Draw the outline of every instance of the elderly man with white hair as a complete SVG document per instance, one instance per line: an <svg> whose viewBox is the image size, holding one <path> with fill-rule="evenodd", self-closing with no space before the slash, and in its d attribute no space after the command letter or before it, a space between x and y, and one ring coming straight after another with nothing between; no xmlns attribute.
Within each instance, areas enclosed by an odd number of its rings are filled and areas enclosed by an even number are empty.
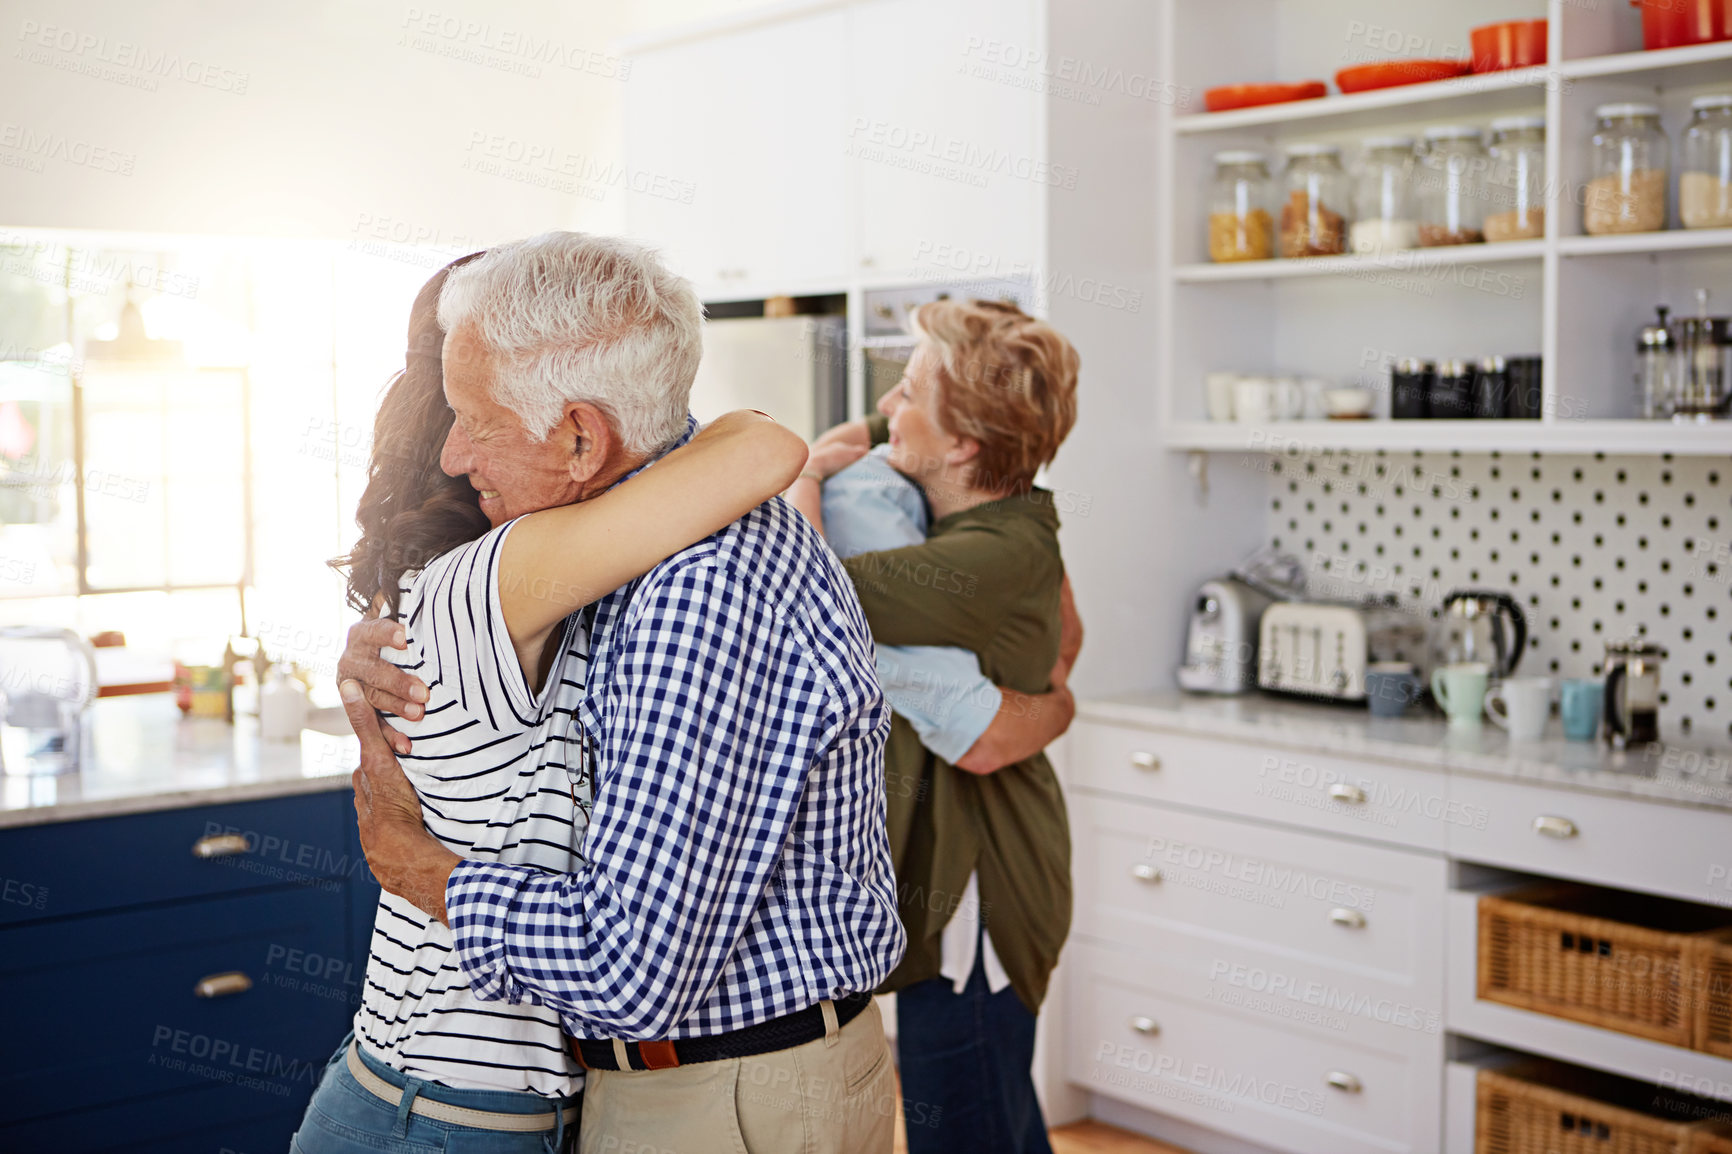
<svg viewBox="0 0 1732 1154"><path fill-rule="evenodd" d="M873 644L850 580L818 534L782 499L774 499L582 611L588 639L588 673L567 687L564 740L548 740L539 756L565 758L574 793L593 784L593 806L575 874L459 858L424 830L420 802L395 759L408 745L373 710L419 720L428 688L379 655L401 628L389 620L357 624L339 670L346 707L363 745L356 786L363 847L381 885L450 927L462 976L479 997L555 1007L587 1076L581 1126L582 1150L889 1151L896 1105L889 1051L871 995L905 950L886 833L883 752L889 718L874 670ZM600 495L694 436L687 399L700 354L701 307L688 284L630 241L553 232L498 248L452 271L440 295L446 397L457 415L439 461L446 474L468 477L491 524Z"/></svg>

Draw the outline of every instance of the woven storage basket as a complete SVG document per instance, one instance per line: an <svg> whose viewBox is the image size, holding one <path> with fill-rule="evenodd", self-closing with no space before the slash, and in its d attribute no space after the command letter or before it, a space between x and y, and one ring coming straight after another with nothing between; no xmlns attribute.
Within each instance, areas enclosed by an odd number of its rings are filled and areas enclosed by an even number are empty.
<svg viewBox="0 0 1732 1154"><path fill-rule="evenodd" d="M1694 984L1701 936L1732 921L1732 911L1658 898L1565 883L1546 883L1480 899L1477 986L1480 998L1682 1047L1690 1047L1696 1026L1688 989Z"/></svg>
<svg viewBox="0 0 1732 1154"><path fill-rule="evenodd" d="M1695 1137L1695 1143L1690 1154L1732 1154L1732 1122L1721 1122L1699 1132Z"/></svg>
<svg viewBox="0 0 1732 1154"><path fill-rule="evenodd" d="M1732 1058L1732 931L1721 931L1698 942L1698 961L1692 998L1696 1005L1694 1048L1721 1057ZM1727 1154L1732 1154L1732 1141L1723 1147Z"/></svg>
<svg viewBox="0 0 1732 1154"><path fill-rule="evenodd" d="M1539 1059L1528 1059L1502 1069L1483 1069L1478 1073L1476 1113L1476 1154L1702 1154L1714 1148L1698 1144L1714 1124L1670 1108L1648 1084Z"/></svg>

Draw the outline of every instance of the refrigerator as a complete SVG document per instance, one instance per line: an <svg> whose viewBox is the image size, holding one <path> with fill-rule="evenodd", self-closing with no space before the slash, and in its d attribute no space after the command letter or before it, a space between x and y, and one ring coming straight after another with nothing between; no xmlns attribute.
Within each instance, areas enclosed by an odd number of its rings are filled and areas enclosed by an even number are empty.
<svg viewBox="0 0 1732 1154"><path fill-rule="evenodd" d="M809 440L847 418L847 344L845 319L838 316L718 318L705 322L703 356L691 391L690 409L700 422L707 422L728 411L743 408L761 410Z"/></svg>

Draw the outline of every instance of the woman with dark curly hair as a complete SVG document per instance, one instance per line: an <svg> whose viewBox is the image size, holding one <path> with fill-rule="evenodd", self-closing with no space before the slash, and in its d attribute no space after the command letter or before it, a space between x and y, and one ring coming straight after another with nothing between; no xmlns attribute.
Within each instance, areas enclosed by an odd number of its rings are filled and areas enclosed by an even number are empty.
<svg viewBox="0 0 1732 1154"><path fill-rule="evenodd" d="M466 257L434 275L413 303L405 368L388 387L377 418L369 481L357 512L362 535L349 555L332 563L347 573L349 601L360 610L399 621L404 648L385 655L427 682L425 707L414 720L395 718L403 767L415 788L426 830L466 859L525 865L565 875L579 868L590 792L569 723L571 688L585 681L589 643L577 610L742 516L791 482L806 454L799 438L758 413L728 413L639 475L592 499L492 522L470 481L441 471L441 453L456 424L463 436L523 436L564 448L569 416L545 431L490 423L446 402L443 356L450 350L436 312L446 278ZM452 931L401 895L381 894L359 1010L351 1034L334 1054L290 1148L294 1153L442 1149L538 1154L561 1149L575 1117L582 1072L567 1050L558 1011L542 1005L483 1001L470 989L454 956ZM648 291L630 305L652 315L666 304Z"/></svg>

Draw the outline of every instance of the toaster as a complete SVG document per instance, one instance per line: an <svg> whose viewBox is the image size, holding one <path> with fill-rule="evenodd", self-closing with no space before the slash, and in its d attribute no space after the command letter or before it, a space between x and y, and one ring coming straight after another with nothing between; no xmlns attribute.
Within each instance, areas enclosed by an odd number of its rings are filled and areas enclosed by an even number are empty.
<svg viewBox="0 0 1732 1154"><path fill-rule="evenodd" d="M1365 698L1365 674L1371 659L1371 625L1366 609L1350 604L1288 601L1271 604L1260 617L1257 684L1264 689L1346 701L1359 701Z"/></svg>
<svg viewBox="0 0 1732 1154"><path fill-rule="evenodd" d="M1175 675L1181 688L1194 692L1238 694L1256 685L1259 618L1274 599L1235 577L1210 580L1199 587L1189 615L1185 659Z"/></svg>

